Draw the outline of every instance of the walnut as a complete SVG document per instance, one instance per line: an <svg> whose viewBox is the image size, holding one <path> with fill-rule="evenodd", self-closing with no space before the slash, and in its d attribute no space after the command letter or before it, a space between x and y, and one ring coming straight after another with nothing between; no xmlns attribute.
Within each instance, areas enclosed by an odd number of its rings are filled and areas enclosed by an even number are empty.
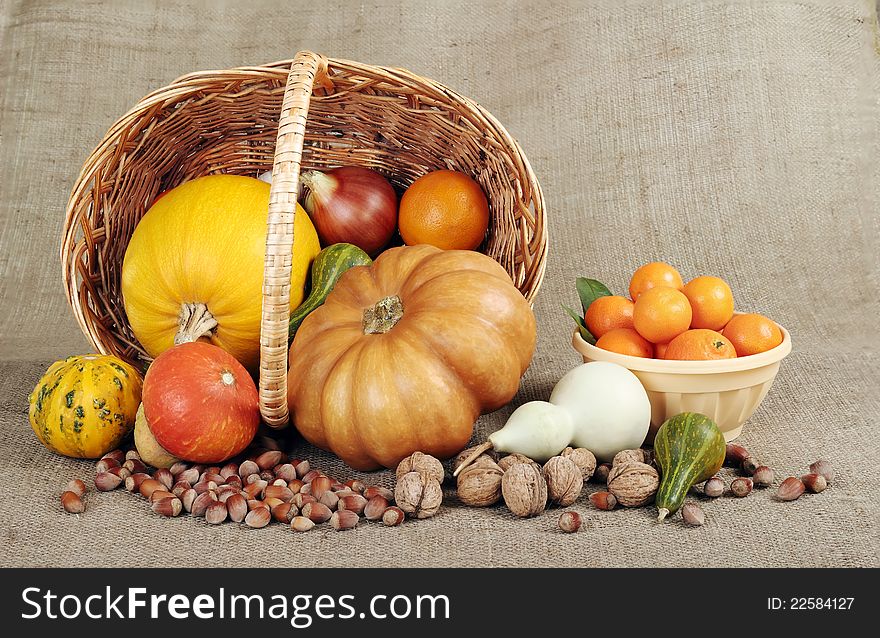
<svg viewBox="0 0 880 638"><path fill-rule="evenodd" d="M513 464L522 463L531 464L536 466L539 472L541 471L541 467L532 459L524 455L518 453L514 453L504 457L498 461L498 465L505 473Z"/></svg>
<svg viewBox="0 0 880 638"><path fill-rule="evenodd" d="M502 493L505 503L513 514L522 517L528 517L540 514L545 510L547 499L547 485L540 468L535 462L528 463L514 463L504 473L502 479Z"/></svg>
<svg viewBox="0 0 880 638"><path fill-rule="evenodd" d="M615 455L612 461L612 466L633 462L648 464L643 449L630 449L628 450L622 450Z"/></svg>
<svg viewBox="0 0 880 638"><path fill-rule="evenodd" d="M474 466L477 467L497 467L496 458L494 452L490 450L477 456L468 467ZM452 466L453 472L457 470L461 463L468 459L471 455L479 446L474 446L464 450L457 455L454 460Z"/></svg>
<svg viewBox="0 0 880 638"><path fill-rule="evenodd" d="M396 477L399 481L402 476L410 472L419 472L424 473L433 478L442 484L445 476L445 472L442 463L434 457L417 451L402 460L398 465L396 471Z"/></svg>
<svg viewBox="0 0 880 638"><path fill-rule="evenodd" d="M597 460L594 454L589 450L585 448L575 448L567 447L561 454L561 456L568 458L574 462L577 467L581 470L583 476L583 480L587 481L591 478L595 471L597 466Z"/></svg>
<svg viewBox="0 0 880 638"><path fill-rule="evenodd" d="M580 495L584 481L582 473L578 467L571 459L561 456L555 456L548 460L543 467L543 475L546 481L549 498L552 503L565 507L574 503Z"/></svg>
<svg viewBox="0 0 880 638"><path fill-rule="evenodd" d="M503 472L490 458L485 457L493 465L491 466L473 464L464 469L458 477L458 497L464 504L477 507L492 506L501 499L501 487Z"/></svg>
<svg viewBox="0 0 880 638"><path fill-rule="evenodd" d="M442 502L442 489L438 480L428 473L411 471L404 474L399 478L395 487L394 496L397 506L406 513L420 519L431 517L437 512Z"/></svg>
<svg viewBox="0 0 880 638"><path fill-rule="evenodd" d="M644 505L652 500L659 486L659 473L649 465L639 462L629 462L613 466L608 476L608 488L620 504L626 507L636 507Z"/></svg>

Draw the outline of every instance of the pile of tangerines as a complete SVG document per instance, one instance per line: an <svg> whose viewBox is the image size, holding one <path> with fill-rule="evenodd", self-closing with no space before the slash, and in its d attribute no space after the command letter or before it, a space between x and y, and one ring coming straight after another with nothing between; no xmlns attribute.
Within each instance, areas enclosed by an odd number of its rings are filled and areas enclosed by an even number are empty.
<svg viewBox="0 0 880 638"><path fill-rule="evenodd" d="M777 323L760 314L734 314L734 299L731 289L723 279L712 276L699 276L685 284L676 268L661 262L653 262L642 266L635 271L629 285L630 298L619 296L604 296L596 298L585 311L584 321L589 331L597 339L596 347L631 356L675 360L714 360L747 356L766 351L782 343L783 335Z"/></svg>

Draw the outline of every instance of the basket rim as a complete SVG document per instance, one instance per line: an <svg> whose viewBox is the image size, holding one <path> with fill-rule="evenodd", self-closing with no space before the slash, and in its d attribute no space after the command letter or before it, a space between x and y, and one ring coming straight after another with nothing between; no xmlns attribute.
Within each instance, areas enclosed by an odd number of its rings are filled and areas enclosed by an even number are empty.
<svg viewBox="0 0 880 638"><path fill-rule="evenodd" d="M258 65L250 65L218 70L205 70L184 74L166 85L153 90L141 98L109 127L101 140L88 155L73 185L65 210L65 219L59 251L66 298L83 333L98 351L105 354L132 344L112 325L105 325L92 310L85 311L94 295L79 273L85 262L83 232L88 232L89 204L97 196L93 192L94 180L108 163L112 163L120 152L120 141L135 125L142 126L142 118L158 112L166 105L188 100L210 85L215 89L218 81L263 80L275 82L282 88L289 77L294 57ZM491 113L475 101L436 81L398 67L373 65L349 60L318 56L331 70L340 69L352 74L381 75L406 89L411 87L414 93L449 104L476 128L489 129L512 162L510 166L523 190L515 195L516 199L527 204L526 218L530 228L516 231L523 247L518 252L518 263L510 273L513 281L522 280L521 293L532 305L546 273L549 238L544 194L528 158L520 145ZM144 359L142 351L134 359Z"/></svg>

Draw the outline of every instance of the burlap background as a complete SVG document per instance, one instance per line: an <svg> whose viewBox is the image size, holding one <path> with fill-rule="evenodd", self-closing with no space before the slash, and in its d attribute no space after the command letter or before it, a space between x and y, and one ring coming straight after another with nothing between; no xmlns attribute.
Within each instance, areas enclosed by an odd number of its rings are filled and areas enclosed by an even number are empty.
<svg viewBox="0 0 880 638"><path fill-rule="evenodd" d="M875 9L871 0L824 2L511 3L435 2L416 8L401 0L262 3L12 2L0 2L0 247L0 565L54 565L551 566L878 566L878 413L878 236L880 232L880 50ZM290 58L299 47L375 63L403 66L446 83L486 105L522 143L540 178L548 201L551 252L547 275L535 309L540 324L538 352L513 405L546 396L556 379L579 360L569 345L570 324L559 305L577 303L572 281L579 275L594 275L621 292L635 266L660 257L677 265L686 278L701 273L720 273L733 285L739 308L763 311L790 328L795 345L769 397L747 426L742 441L784 475L799 473L816 457L830 458L840 477L829 492L790 504L775 503L767 493L706 503L707 526L686 530L678 520L657 526L650 509L599 513L582 497L576 507L587 519L585 531L568 537L555 531L555 515L517 521L502 508L465 509L450 499L438 517L392 529L366 524L347 534L318 531L298 536L277 525L257 532L228 525L213 529L194 519L160 520L127 493L89 496L86 515L63 515L56 496L67 478L91 475L91 464L54 457L38 445L26 422L26 395L51 359L88 349L64 301L57 254L64 204L80 164L111 123L141 96L188 71ZM313 450L299 449L319 467L351 477L339 464ZM480 419L477 436L501 426L510 408ZM368 479L388 482L387 472Z"/></svg>

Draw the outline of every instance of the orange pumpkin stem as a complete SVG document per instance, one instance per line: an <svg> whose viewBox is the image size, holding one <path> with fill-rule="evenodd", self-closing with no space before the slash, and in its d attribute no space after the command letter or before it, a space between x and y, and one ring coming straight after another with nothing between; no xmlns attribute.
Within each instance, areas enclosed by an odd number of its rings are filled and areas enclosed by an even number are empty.
<svg viewBox="0 0 880 638"><path fill-rule="evenodd" d="M396 295L383 298L373 306L364 310L363 317L363 334L384 334L391 330L404 314L404 309L401 299Z"/></svg>
<svg viewBox="0 0 880 638"><path fill-rule="evenodd" d="M217 327L218 323L204 303L183 303L178 318L178 331L174 339L175 345L197 341L202 338L207 338L211 336L213 330Z"/></svg>

